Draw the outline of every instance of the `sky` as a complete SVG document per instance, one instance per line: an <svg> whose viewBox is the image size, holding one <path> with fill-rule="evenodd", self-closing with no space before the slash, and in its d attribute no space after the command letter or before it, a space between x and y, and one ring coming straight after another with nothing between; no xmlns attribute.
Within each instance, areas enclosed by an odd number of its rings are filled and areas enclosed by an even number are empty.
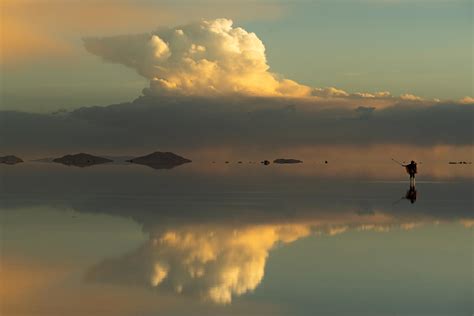
<svg viewBox="0 0 474 316"><path fill-rule="evenodd" d="M302 86L317 88L335 87L348 93L389 91L394 96L408 94L427 99L456 100L472 95L472 2L468 0L407 1L403 0L277 1L154 1L150 0L128 1L90 0L86 1L66 0L1 0L0 5L1 15L1 109L35 112L47 112L84 106L101 105L131 101L142 94L142 89L148 87L150 79L139 74L133 69L114 64L102 56L94 56L84 43L84 39L121 35L151 33L163 27L173 28L180 25L191 25L206 19L226 18L233 21L233 28L241 27L250 34L254 32L264 47L264 63L273 77L293 81Z"/></svg>
<svg viewBox="0 0 474 316"><path fill-rule="evenodd" d="M437 148L449 148L454 161L470 160L472 156L474 95L472 89L472 10L470 1L323 1L197 1L22 0L18 1L2 0L2 82L0 118L0 143L4 154L48 157L68 151L128 154L150 151L172 151L211 155L218 152L241 153L249 158L256 149L266 153L286 151L297 153L316 147L358 146L369 152L372 145L380 152L388 146L408 152L416 147L430 148L425 152L440 152Z"/></svg>

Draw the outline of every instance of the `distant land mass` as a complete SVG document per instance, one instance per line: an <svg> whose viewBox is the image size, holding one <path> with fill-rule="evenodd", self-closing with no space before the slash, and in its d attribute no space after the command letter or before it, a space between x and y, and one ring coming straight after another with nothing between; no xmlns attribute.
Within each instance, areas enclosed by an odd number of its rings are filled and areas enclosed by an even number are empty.
<svg viewBox="0 0 474 316"><path fill-rule="evenodd" d="M0 157L0 163L11 165L17 164L18 163L22 163L23 161L22 159L13 155L6 155L8 156L4 156Z"/></svg>
<svg viewBox="0 0 474 316"><path fill-rule="evenodd" d="M281 158L273 160L273 163L280 164L291 164L302 163L303 161L296 159Z"/></svg>
<svg viewBox="0 0 474 316"><path fill-rule="evenodd" d="M60 158L55 158L52 162L60 163L64 164L69 166L69 165L81 167L86 167L94 165L112 162L112 160L106 158L95 156L85 153L77 153L79 154L67 155L66 155Z"/></svg>
<svg viewBox="0 0 474 316"><path fill-rule="evenodd" d="M171 152L158 152L158 151L144 156L138 157L128 160L128 162L145 165L155 169L170 169L178 166L183 164L193 162L188 159L178 155Z"/></svg>

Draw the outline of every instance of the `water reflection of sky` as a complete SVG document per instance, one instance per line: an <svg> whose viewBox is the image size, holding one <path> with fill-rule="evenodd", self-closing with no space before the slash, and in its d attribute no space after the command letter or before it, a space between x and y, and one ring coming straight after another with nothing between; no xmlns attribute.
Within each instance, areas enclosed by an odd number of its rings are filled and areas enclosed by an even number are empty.
<svg viewBox="0 0 474 316"><path fill-rule="evenodd" d="M133 167L126 170L117 165L86 170L33 164L22 169L2 169L1 212L1 313L7 315L23 314L56 315L310 315L467 315L471 312L472 288L472 182L467 179L443 181L418 181L419 197L413 205L404 198L409 185L397 179L341 180L289 176L285 173L250 173L246 176L197 174L183 171L157 171Z"/></svg>

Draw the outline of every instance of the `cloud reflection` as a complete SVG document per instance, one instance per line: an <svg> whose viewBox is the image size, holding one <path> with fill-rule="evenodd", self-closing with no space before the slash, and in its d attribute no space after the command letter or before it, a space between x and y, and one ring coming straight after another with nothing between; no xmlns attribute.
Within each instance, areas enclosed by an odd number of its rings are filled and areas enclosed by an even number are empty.
<svg viewBox="0 0 474 316"><path fill-rule="evenodd" d="M357 215L347 214L326 218L315 218L305 223L246 225L227 226L218 224L190 225L163 228L158 225L150 232L150 239L138 249L121 257L106 260L90 268L86 275L86 281L141 286L160 291L173 292L180 295L198 296L203 300L219 304L229 304L235 298L255 290L262 281L265 273L265 267L270 251L280 245L286 245L311 235L334 236L351 231L358 232L370 231L378 233L385 233L395 229L411 230L426 224L438 224L438 220L434 218L401 219L378 211L372 215ZM461 218L460 223L468 228L472 226L472 220Z"/></svg>
<svg viewBox="0 0 474 316"><path fill-rule="evenodd" d="M203 299L222 304L231 303L232 297L242 295L255 289L263 279L265 266L270 250L279 244L287 244L310 234L310 226L301 224L290 225L267 225L249 226L232 229L217 226L187 227L167 230L161 233L153 232L149 241L139 249L131 254L115 259L104 261L90 269L85 279L90 280L123 284L138 284L164 290L170 290L180 294L186 294L197 295Z"/></svg>

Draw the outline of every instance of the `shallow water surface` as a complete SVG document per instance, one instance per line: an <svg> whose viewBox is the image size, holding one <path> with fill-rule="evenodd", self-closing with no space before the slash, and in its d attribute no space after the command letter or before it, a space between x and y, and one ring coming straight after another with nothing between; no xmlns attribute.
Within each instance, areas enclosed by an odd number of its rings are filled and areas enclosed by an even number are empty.
<svg viewBox="0 0 474 316"><path fill-rule="evenodd" d="M365 179L358 176L336 177L320 174L309 176L275 169L292 167L232 166L233 171L196 172L192 166L167 170L154 170L139 166L106 165L83 169L51 164L27 163L12 167L1 166L1 255L0 312L4 315L472 315L472 228L474 224L471 178L419 178L415 201L407 199L408 184L404 178L386 177Z"/></svg>

